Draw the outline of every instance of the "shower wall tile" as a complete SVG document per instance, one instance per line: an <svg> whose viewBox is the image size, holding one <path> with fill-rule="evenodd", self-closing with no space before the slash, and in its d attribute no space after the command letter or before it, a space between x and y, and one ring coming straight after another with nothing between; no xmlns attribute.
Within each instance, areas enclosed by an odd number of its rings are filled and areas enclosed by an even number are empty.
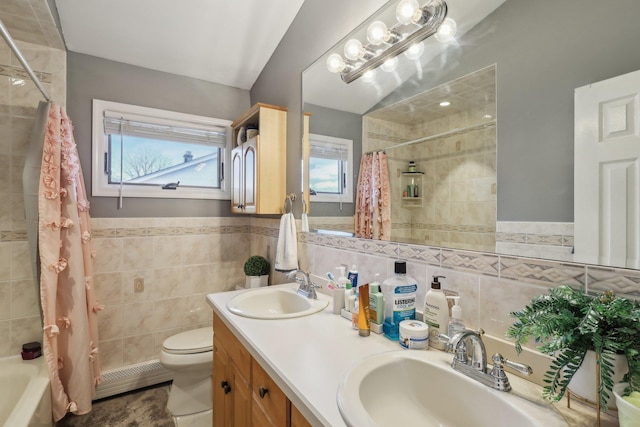
<svg viewBox="0 0 640 427"><path fill-rule="evenodd" d="M5 281L7 282L0 282L0 320L5 320L11 318L11 282Z"/></svg>
<svg viewBox="0 0 640 427"><path fill-rule="evenodd" d="M0 336L4 337L4 339L0 340L0 357L5 357L19 354L21 348L16 349L11 346L11 340L6 338L11 336L11 320L2 320L0 323Z"/></svg>
<svg viewBox="0 0 640 427"><path fill-rule="evenodd" d="M11 259L10 276L12 280L27 279L32 278L31 265L31 260L27 241L23 241L19 242L11 242L11 254L10 261Z"/></svg>
<svg viewBox="0 0 640 427"><path fill-rule="evenodd" d="M0 281L7 281L10 279L11 263L11 254L12 242L0 242Z"/></svg>
<svg viewBox="0 0 640 427"><path fill-rule="evenodd" d="M35 341L42 342L42 326L40 316L36 316L13 318L11 321L11 335L10 344L11 354L20 354L22 344Z"/></svg>
<svg viewBox="0 0 640 427"><path fill-rule="evenodd" d="M37 299L35 290L36 288L35 280L19 280L11 282L11 318L34 316L39 316L40 312L39 306L39 302Z"/></svg>

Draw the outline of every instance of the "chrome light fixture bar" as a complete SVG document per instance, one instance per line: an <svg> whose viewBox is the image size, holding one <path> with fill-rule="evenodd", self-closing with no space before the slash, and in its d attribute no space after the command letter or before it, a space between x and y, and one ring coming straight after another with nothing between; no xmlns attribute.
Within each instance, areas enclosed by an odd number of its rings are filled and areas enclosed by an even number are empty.
<svg viewBox="0 0 640 427"><path fill-rule="evenodd" d="M401 8L407 3L413 3L417 6L417 0L400 0L397 9L398 23L386 31L381 44L370 43L362 47L360 58L343 60L341 56L335 54L328 58L328 66L331 72L340 72L341 79L346 83L350 83L362 76L370 70L373 70L381 66L388 60L394 58L437 32L446 17L448 9L446 3L442 0L431 0L425 5L421 7L416 7L411 16L405 16L402 21L399 15ZM407 34L402 33L413 26L418 26L416 30ZM334 70L329 63L332 58L338 61L338 65L332 63ZM376 21L370 25L370 29L374 25L383 23ZM381 45L386 45L386 48L380 49Z"/></svg>

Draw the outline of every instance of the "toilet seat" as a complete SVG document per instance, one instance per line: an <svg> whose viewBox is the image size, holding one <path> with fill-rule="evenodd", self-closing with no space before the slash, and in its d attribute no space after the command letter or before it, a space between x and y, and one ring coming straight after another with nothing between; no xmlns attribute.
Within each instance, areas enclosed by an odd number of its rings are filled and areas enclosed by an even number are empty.
<svg viewBox="0 0 640 427"><path fill-rule="evenodd" d="M163 342L162 349L165 352L171 354L194 354L198 353L211 352L213 347L213 331L212 327L204 327L179 333L168 338Z"/></svg>

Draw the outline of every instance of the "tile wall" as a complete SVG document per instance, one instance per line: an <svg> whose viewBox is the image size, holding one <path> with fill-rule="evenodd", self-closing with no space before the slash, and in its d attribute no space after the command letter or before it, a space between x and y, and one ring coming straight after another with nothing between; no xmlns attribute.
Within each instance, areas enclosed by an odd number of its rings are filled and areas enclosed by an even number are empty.
<svg viewBox="0 0 640 427"><path fill-rule="evenodd" d="M99 315L99 328L101 364L103 369L115 368L157 358L164 339L178 332L212 324L212 313L206 302L205 294L233 289L244 282L243 263L252 249L247 219L241 218L157 218L101 219L92 219L92 245L97 255L94 261L95 283L97 298L105 308ZM136 292L134 279L144 280L144 291Z"/></svg>
<svg viewBox="0 0 640 427"><path fill-rule="evenodd" d="M483 328L488 335L503 339L507 328L513 322L508 313L523 308L534 296L546 293L548 289L562 284L566 284L592 292L611 290L622 296L640 299L640 271L520 257L498 255L494 253L447 249L436 247L376 241L311 233L300 233L299 245L304 256L301 266L315 274L321 283L327 271L334 271L338 264L357 264L359 273L359 282L366 283L372 281L375 273L379 273L381 278L393 275L393 264L396 259L406 259L408 274L418 281L418 302L422 301L434 274L444 275L443 288L460 293L463 310L463 321L468 327Z"/></svg>
<svg viewBox="0 0 640 427"><path fill-rule="evenodd" d="M43 97L24 71L18 60L3 39L0 43L0 181L4 184L0 192L0 337L0 357L19 353L22 343L41 340L41 327L38 302L35 294L36 285L31 271L26 232L23 196L22 173L29 139L37 106ZM65 105L66 95L66 54L64 50L41 46L16 40L16 44L53 99L61 105ZM0 6L0 13L5 10L14 1Z"/></svg>

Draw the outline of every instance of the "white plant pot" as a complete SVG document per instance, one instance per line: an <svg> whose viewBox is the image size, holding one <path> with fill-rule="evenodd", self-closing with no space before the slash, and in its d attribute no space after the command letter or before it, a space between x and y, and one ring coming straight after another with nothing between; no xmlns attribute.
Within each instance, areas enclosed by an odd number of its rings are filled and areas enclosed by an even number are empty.
<svg viewBox="0 0 640 427"><path fill-rule="evenodd" d="M260 276L246 276L246 287L247 289L251 288L255 288L267 286L268 284L268 279L269 275L264 275Z"/></svg>
<svg viewBox="0 0 640 427"><path fill-rule="evenodd" d="M622 399L622 394L628 383L619 383L614 385L613 392L616 399L616 405L618 409L618 415L620 427L636 427L640 426L640 408Z"/></svg>
<svg viewBox="0 0 640 427"><path fill-rule="evenodd" d="M594 351L589 350L586 355L582 364L573 377L568 387L572 394L594 403L597 401L596 376L596 355ZM626 356L622 355L615 355L613 362L614 368L613 383L616 384L622 381L623 376L628 372L628 366ZM616 403L613 392L610 396L607 402L608 409L616 409Z"/></svg>

